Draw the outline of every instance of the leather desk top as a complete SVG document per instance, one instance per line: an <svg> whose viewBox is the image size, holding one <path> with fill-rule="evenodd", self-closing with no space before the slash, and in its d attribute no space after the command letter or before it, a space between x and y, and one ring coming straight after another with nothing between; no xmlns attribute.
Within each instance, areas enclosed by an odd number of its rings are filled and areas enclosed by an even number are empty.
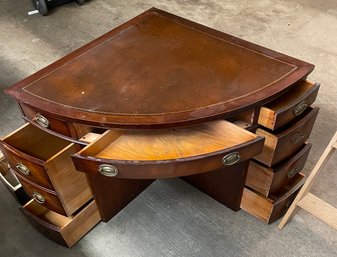
<svg viewBox="0 0 337 257"><path fill-rule="evenodd" d="M14 96L17 100L68 120L103 127L141 128L146 127L165 127L191 124L222 117L228 117L242 110L268 101L287 90L295 82L304 78L314 69L313 65L256 45L154 8L152 8L27 78L6 90L10 95Z"/></svg>

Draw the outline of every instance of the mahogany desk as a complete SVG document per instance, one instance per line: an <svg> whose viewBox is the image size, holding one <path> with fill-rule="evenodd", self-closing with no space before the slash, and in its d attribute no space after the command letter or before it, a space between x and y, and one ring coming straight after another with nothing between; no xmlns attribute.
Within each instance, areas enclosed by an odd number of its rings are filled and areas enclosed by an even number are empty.
<svg viewBox="0 0 337 257"><path fill-rule="evenodd" d="M152 8L52 64L5 90L19 103L24 119L41 130L75 144L77 151L70 153L76 169L85 173L103 221L108 221L121 209L157 178L180 177L233 210L239 210L246 177L249 160L263 151L264 138L253 133L259 125L261 107L280 99L290 90L301 91L283 110L287 114L278 121L284 124L309 112L308 106L314 101L315 94L305 103L299 101L307 98L308 94L303 94L303 87L309 83L311 92L314 86L304 79L314 69L313 65L259 46L157 9ZM308 137L301 135L289 154L299 148ZM93 135L98 138L88 144L86 138ZM317 111L310 110L311 116L316 117ZM264 120L272 119L271 115Z"/></svg>

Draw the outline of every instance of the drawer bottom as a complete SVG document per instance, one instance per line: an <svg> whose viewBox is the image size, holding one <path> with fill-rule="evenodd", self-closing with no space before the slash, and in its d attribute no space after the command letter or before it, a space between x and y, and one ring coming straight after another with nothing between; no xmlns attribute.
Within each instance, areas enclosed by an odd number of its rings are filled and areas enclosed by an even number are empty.
<svg viewBox="0 0 337 257"><path fill-rule="evenodd" d="M63 216L44 207L37 203L33 200L32 200L20 209L27 219L32 226L39 232L50 239L60 244L70 248L76 243L100 221L100 217L95 200L92 201L78 213L76 215L69 217Z"/></svg>
<svg viewBox="0 0 337 257"><path fill-rule="evenodd" d="M242 209L267 224L269 224L275 221L285 214L288 209L295 198L300 189L303 185L305 180L304 175L300 173L294 181L275 194L271 195L267 197L250 189L246 187L244 190L241 202L241 209Z"/></svg>

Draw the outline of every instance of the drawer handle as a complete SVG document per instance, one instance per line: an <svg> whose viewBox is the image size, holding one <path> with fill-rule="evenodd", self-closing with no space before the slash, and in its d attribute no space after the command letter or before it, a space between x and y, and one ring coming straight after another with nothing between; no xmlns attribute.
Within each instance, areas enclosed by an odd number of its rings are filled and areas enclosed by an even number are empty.
<svg viewBox="0 0 337 257"><path fill-rule="evenodd" d="M298 116L304 112L308 106L305 101L300 102L294 109L293 112L295 116Z"/></svg>
<svg viewBox="0 0 337 257"><path fill-rule="evenodd" d="M118 175L118 169L114 166L106 164L101 164L100 166L99 164L98 170L102 175L110 177L114 177L114 176Z"/></svg>
<svg viewBox="0 0 337 257"><path fill-rule="evenodd" d="M38 114L37 114L35 118L36 122L40 125L45 128L48 128L49 127L49 123L48 119L43 116L44 115Z"/></svg>
<svg viewBox="0 0 337 257"><path fill-rule="evenodd" d="M290 179L294 177L298 172L299 174L299 169L297 168L295 168L291 170L288 172L288 179Z"/></svg>
<svg viewBox="0 0 337 257"><path fill-rule="evenodd" d="M240 161L240 154L237 152L232 152L234 153L230 153L224 156L222 159L223 164L227 166L232 165Z"/></svg>
<svg viewBox="0 0 337 257"><path fill-rule="evenodd" d="M30 170L24 165L22 163L18 163L17 165L16 163L16 168L24 175L28 176L30 174Z"/></svg>
<svg viewBox="0 0 337 257"><path fill-rule="evenodd" d="M298 143L303 139L305 135L301 132L296 132L298 133L295 133L291 140L291 141L294 145Z"/></svg>
<svg viewBox="0 0 337 257"><path fill-rule="evenodd" d="M32 195L34 199L37 203L41 204L45 203L45 198L40 194L36 192L33 192L33 195Z"/></svg>

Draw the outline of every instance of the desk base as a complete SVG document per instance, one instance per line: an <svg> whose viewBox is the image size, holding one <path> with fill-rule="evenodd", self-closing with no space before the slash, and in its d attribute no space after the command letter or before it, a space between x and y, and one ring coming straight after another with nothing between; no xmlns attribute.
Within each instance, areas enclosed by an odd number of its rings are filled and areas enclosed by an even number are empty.
<svg viewBox="0 0 337 257"><path fill-rule="evenodd" d="M180 178L234 211L240 210L240 206L249 160L235 165L212 171L207 173L183 177ZM98 175L86 174L95 197L96 202L103 222L107 222L113 217L144 190L155 180L127 179L110 178L99 174Z"/></svg>
<svg viewBox="0 0 337 257"><path fill-rule="evenodd" d="M230 168L225 168L219 169L211 172L190 176L182 177L180 178L198 189L217 201L223 204L229 208L235 211L240 210L240 205L247 173L249 161L246 161L241 163Z"/></svg>
<svg viewBox="0 0 337 257"><path fill-rule="evenodd" d="M95 198L99 211L102 221L107 222L113 217L144 190L155 180L145 180L125 179L111 178L101 175L95 175L87 174L87 177Z"/></svg>

